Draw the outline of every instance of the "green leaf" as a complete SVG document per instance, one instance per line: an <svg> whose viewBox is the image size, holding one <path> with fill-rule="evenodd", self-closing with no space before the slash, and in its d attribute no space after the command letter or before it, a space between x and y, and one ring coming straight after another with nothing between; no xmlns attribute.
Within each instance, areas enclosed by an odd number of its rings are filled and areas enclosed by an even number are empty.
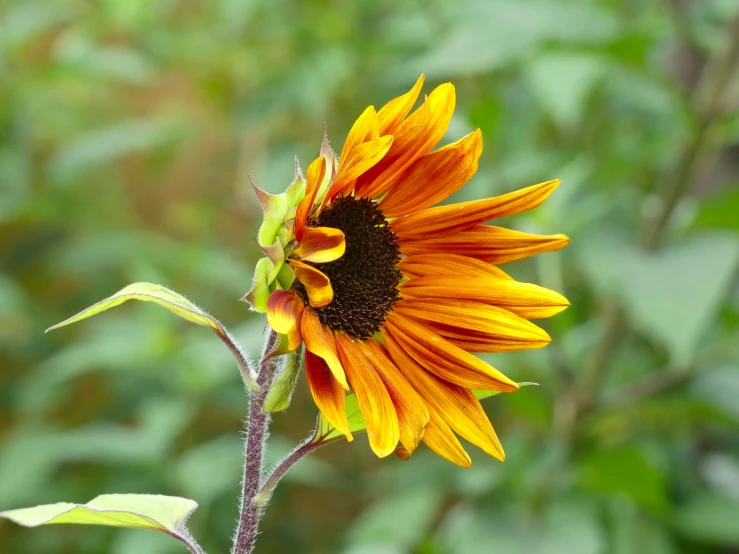
<svg viewBox="0 0 739 554"><path fill-rule="evenodd" d="M156 495L130 494L109 494L99 496L86 504L59 503L0 512L0 517L5 518L25 527L36 527L44 525L61 524L98 525L155 530L168 534L187 544L193 542L185 526L187 520L197 507L197 502L185 498Z"/></svg>
<svg viewBox="0 0 739 554"><path fill-rule="evenodd" d="M358 433L366 430L365 423L355 394L352 392L346 395L346 413L349 424L349 428L352 433ZM322 414L319 414L316 430L312 442L318 442L325 443L344 438L344 434L331 425Z"/></svg>
<svg viewBox="0 0 739 554"><path fill-rule="evenodd" d="M739 500L713 494L705 494L691 500L677 511L674 523L677 531L682 535L698 541L716 545L729 546L739 546Z"/></svg>
<svg viewBox="0 0 739 554"><path fill-rule="evenodd" d="M284 361L273 383L265 400L264 411L271 412L283 411L289 407L299 376L303 360L302 349L284 354Z"/></svg>
<svg viewBox="0 0 739 554"><path fill-rule="evenodd" d="M256 377L250 367L247 366L245 357L235 340L221 323L181 295L162 286L150 283L141 282L128 285L113 295L93 305L64 321L49 328L47 332L85 319L117 306L129 300L137 300L156 303L184 319L193 323L210 328L227 345L238 361L243 375L251 389L256 389Z"/></svg>
<svg viewBox="0 0 739 554"><path fill-rule="evenodd" d="M173 313L189 321L209 328L220 336L225 336L228 332L218 321L203 310L179 294L159 285L141 282L128 285L113 295L89 307L64 321L49 328L47 332L82 320L91 317L109 309L120 305L129 300L137 300L156 303L164 307Z"/></svg>

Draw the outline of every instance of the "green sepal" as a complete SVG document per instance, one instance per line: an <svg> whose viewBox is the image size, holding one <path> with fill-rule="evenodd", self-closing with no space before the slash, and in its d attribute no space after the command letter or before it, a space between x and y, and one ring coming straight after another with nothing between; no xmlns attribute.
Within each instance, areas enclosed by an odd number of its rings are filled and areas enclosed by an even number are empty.
<svg viewBox="0 0 739 554"><path fill-rule="evenodd" d="M302 367L302 348L301 348L283 355L284 361L273 383L265 400L264 411L269 412L283 411L289 407ZM282 341L287 342L286 338L282 337Z"/></svg>
<svg viewBox="0 0 739 554"><path fill-rule="evenodd" d="M346 404L345 408L350 432L354 434L366 431L366 426L355 394L351 392L346 395ZM328 422L322 414L319 414L315 432L311 442L323 444L345 438L345 435Z"/></svg>
<svg viewBox="0 0 739 554"><path fill-rule="evenodd" d="M265 257L259 260L256 266L251 289L242 299L248 301L251 305L252 310L263 313L266 312L268 299L271 291L270 286L271 281L269 279L270 274L275 266L269 258Z"/></svg>
<svg viewBox="0 0 739 554"><path fill-rule="evenodd" d="M282 290L289 290L291 287L295 279L295 274L291 267L287 264L283 264L279 271L277 275L276 280Z"/></svg>

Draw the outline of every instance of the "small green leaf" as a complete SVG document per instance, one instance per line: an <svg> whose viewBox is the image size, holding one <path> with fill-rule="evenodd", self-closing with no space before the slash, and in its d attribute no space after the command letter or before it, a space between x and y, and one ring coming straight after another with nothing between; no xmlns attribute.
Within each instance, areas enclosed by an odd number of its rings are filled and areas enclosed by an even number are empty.
<svg viewBox="0 0 739 554"><path fill-rule="evenodd" d="M359 433L366 430L365 423L355 394L352 392L346 395L346 413L349 424L349 428L352 433ZM329 423L322 414L319 414L316 430L312 442L318 442L325 443L344 438L344 434Z"/></svg>
<svg viewBox="0 0 739 554"><path fill-rule="evenodd" d="M181 295L162 286L150 283L140 282L128 285L113 295L93 305L62 322L49 328L47 332L85 319L117 306L129 300L137 300L156 303L184 319L193 323L210 328L226 344L237 359L244 378L250 389L257 390L256 376L247 362L241 349L232 336L220 322Z"/></svg>
<svg viewBox="0 0 739 554"><path fill-rule="evenodd" d="M0 512L0 517L5 518L25 527L34 527L53 524L68 524L97 525L155 530L168 534L187 544L193 544L185 525L187 520L197 507L197 502L185 498L156 495L130 494L108 494L99 496L86 504L59 503Z"/></svg>
<svg viewBox="0 0 739 554"><path fill-rule="evenodd" d="M289 407L299 376L303 358L300 350L287 353L284 357L284 361L265 400L264 411L271 412L283 411Z"/></svg>
<svg viewBox="0 0 739 554"><path fill-rule="evenodd" d="M49 328L47 332L85 319L117 306L129 300L136 300L154 302L164 307L182 318L199 325L208 327L220 336L224 336L228 333L223 326L214 318L179 294L159 285L141 282L130 284L113 295L89 307L64 321Z"/></svg>

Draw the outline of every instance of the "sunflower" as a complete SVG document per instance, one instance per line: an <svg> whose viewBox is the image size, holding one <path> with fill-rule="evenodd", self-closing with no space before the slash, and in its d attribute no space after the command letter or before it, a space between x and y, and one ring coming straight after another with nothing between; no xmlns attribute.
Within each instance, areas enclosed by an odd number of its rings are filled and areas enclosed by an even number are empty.
<svg viewBox="0 0 739 554"><path fill-rule="evenodd" d="M371 448L380 458L393 453L406 460L422 441L439 455L465 468L472 464L457 435L503 461L504 451L474 391L515 392L519 385L472 353L503 352L544 347L551 340L546 332L528 320L552 316L570 305L562 295L534 284L516 282L497 265L566 246L570 239L563 235L540 236L484 224L493 219L533 209L543 202L559 183L557 179L492 198L433 207L463 186L475 174L483 147L480 129L432 152L445 133L455 107L455 88L449 83L440 85L411 113L424 81L422 75L413 88L376 111L371 105L355 121L337 158L325 137L319 156L310 164L303 179L299 169L289 191L277 197L256 189L266 214L258 241L267 255L258 265L252 290L247 297L255 309L266 312L271 328L285 336L288 350L305 344L305 368L312 397L325 418L352 441L345 409L346 392L353 391L364 418Z"/></svg>

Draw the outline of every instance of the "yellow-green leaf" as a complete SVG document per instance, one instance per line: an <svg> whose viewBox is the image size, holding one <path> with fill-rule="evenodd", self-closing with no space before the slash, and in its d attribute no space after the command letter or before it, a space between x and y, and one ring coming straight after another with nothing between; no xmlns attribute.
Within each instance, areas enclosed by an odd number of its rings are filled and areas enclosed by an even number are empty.
<svg viewBox="0 0 739 554"><path fill-rule="evenodd" d="M86 504L59 503L0 512L0 517L7 519L26 527L34 527L53 524L68 524L97 525L134 528L154 530L168 534L187 544L194 544L185 526L187 520L197 507L197 502L185 498L156 495L132 494L108 494L99 496Z"/></svg>
<svg viewBox="0 0 739 554"><path fill-rule="evenodd" d="M359 433L366 430L365 423L355 394L352 392L346 395L346 412L349 425L349 430L353 433ZM318 420L316 430L312 442L318 442L325 443L340 439L345 438L345 435L334 427L320 414Z"/></svg>
<svg viewBox="0 0 739 554"><path fill-rule="evenodd" d="M237 359L244 378L251 389L256 390L256 376L247 363L244 355L237 343L223 325L216 319L181 295L162 286L150 283L141 282L128 285L113 295L89 307L64 321L49 328L47 332L91 317L121 304L129 300L137 300L156 303L184 319L191 322L211 329L226 344Z"/></svg>
<svg viewBox="0 0 739 554"><path fill-rule="evenodd" d="M501 391L486 390L473 390L474 395L478 400L482 400L496 395L500 394ZM518 387L533 386L538 386L538 383L530 382L522 382L518 383Z"/></svg>

